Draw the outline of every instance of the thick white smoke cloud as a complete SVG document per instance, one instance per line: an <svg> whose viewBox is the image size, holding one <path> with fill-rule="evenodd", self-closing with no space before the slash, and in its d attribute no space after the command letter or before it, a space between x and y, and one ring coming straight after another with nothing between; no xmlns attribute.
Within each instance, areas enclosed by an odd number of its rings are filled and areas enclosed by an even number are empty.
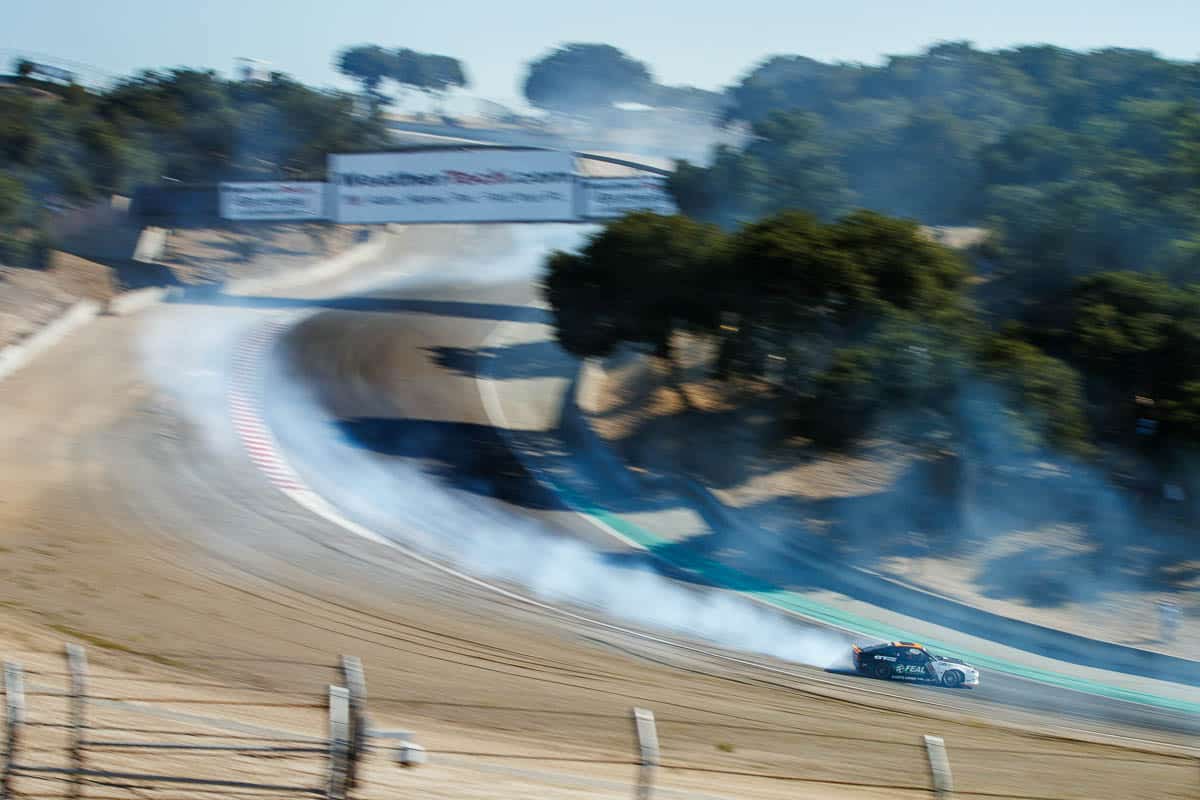
<svg viewBox="0 0 1200 800"><path fill-rule="evenodd" d="M844 666L847 646L842 636L810 628L729 593L682 586L649 570L617 566L586 545L479 496L447 488L414 463L376 454L349 440L317 398L317 393L278 359L264 365L270 400L268 419L287 456L308 483L348 517L404 545L409 545L479 576L517 583L542 600L590 606L618 620L695 637L728 647L822 667ZM270 313L231 306L171 306L149 319L142 342L147 372L176 398L184 415L205 433L205 441L217 457L241 458L229 422L225 394L234 344ZM463 229L450 246L425 241L382 270L388 288L499 282L532 278L546 251L574 246L587 231L576 227L526 227L507 229ZM366 290L364 279L350 279L338 289Z"/></svg>

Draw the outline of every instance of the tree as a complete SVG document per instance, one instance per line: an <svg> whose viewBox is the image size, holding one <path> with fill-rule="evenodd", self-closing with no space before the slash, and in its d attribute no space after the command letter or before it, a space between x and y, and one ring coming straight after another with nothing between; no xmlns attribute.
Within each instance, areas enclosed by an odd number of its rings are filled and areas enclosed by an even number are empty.
<svg viewBox="0 0 1200 800"><path fill-rule="evenodd" d="M718 147L714 152L711 167L701 168L682 161L670 186L683 212L729 227L741 222L752 221L762 215L791 210L801 210L827 220L846 212L852 198L834 154L823 142L820 119L812 114L778 112L753 126L755 139L741 152L727 147Z"/></svg>
<svg viewBox="0 0 1200 800"><path fill-rule="evenodd" d="M337 70L344 75L360 82L364 91L375 103L380 100L379 87L383 80L394 75L396 60L394 54L376 45L359 45L346 48L339 52L335 63Z"/></svg>
<svg viewBox="0 0 1200 800"><path fill-rule="evenodd" d="M591 237L579 253L554 252L547 260L543 291L552 308L558 339L567 351L582 357L608 355L621 342L644 345L673 365L672 335L678 328L714 328L718 312L711 286L724 253L724 237L717 228L677 216L670 217L641 212L622 217Z"/></svg>
<svg viewBox="0 0 1200 800"><path fill-rule="evenodd" d="M14 178L0 174L0 263L21 264L27 256L27 248L24 241L17 234L18 228L26 219L29 203L29 197L22 183Z"/></svg>
<svg viewBox="0 0 1200 800"><path fill-rule="evenodd" d="M809 212L823 219L833 219L845 212L850 204L851 196L844 176L837 162L835 153L824 142L821 118L811 113L793 112L775 112L753 126L754 139L744 153L764 167L765 183L762 189L766 213L797 209Z"/></svg>
<svg viewBox="0 0 1200 800"><path fill-rule="evenodd" d="M469 85L461 64L457 59L447 56L421 53L408 49L400 49L395 52L389 77L403 87L414 89L433 95L440 95L452 88Z"/></svg>
<svg viewBox="0 0 1200 800"><path fill-rule="evenodd" d="M16 59L14 66L14 71L17 76L22 79L27 79L32 75L36 68L34 63L27 59Z"/></svg>
<svg viewBox="0 0 1200 800"><path fill-rule="evenodd" d="M1007 391L1007 400L1025 420L1034 436L1033 444L1048 444L1078 455L1089 455L1093 450L1084 411L1085 406L1080 375L1066 363L1047 355L1029 343L1009 336L999 335L989 340L983 350L981 361L986 376Z"/></svg>
<svg viewBox="0 0 1200 800"><path fill-rule="evenodd" d="M568 113L582 113L610 107L616 102L644 102L652 97L653 79L649 69L644 63L635 60L617 48L603 44L571 43L531 63L523 87L524 95L532 105L547 110Z"/></svg>
<svg viewBox="0 0 1200 800"><path fill-rule="evenodd" d="M930 317L961 312L967 269L961 257L922 234L916 222L889 217L875 212L859 210L833 224L833 240L836 246L862 270L879 300L904 311L917 312Z"/></svg>
<svg viewBox="0 0 1200 800"><path fill-rule="evenodd" d="M25 219L29 204L28 194L21 182L10 176L0 175L0 230L10 231Z"/></svg>

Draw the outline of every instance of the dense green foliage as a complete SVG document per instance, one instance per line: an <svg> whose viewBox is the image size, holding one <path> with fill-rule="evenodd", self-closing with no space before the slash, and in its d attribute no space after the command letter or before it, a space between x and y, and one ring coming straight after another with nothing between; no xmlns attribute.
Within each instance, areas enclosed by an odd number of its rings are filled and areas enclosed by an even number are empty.
<svg viewBox="0 0 1200 800"><path fill-rule="evenodd" d="M849 206L862 206L932 224L991 224L1001 233L997 241L1006 266L1023 269L1027 278L1064 288L1074 276L1099 269L1158 269L1172 273L1196 269L1200 251L1200 64L1167 61L1147 52L1111 49L1084 54L1042 45L986 53L964 43L946 43L918 55L893 57L881 66L821 63L798 56L776 57L760 65L730 91L729 120L751 123L753 139L743 151L718 151L707 170L684 164L675 190L685 212L728 225L783 208L800 208L830 219Z"/></svg>
<svg viewBox="0 0 1200 800"><path fill-rule="evenodd" d="M322 176L327 152L378 147L386 143L386 130L377 116L356 114L351 95L313 90L277 73L268 81L230 82L209 71L174 70L168 73L145 72L102 92L28 81L0 92L0 236L15 242L17 232L36 229L46 204L82 202L109 193L126 193L140 183L159 182L163 175L179 181L212 183L230 179L271 179ZM6 260L17 261L10 248Z"/></svg>
<svg viewBox="0 0 1200 800"><path fill-rule="evenodd" d="M1166 61L1148 52L1114 49L1080 53L1042 45L985 53L963 43L947 43L915 56L892 57L880 66L825 64L801 57L776 57L760 65L731 90L727 121L750 124L751 139L743 149L717 148L707 166L680 163L671 184L683 212L730 228L787 209L803 209L828 220L857 205L934 224L971 224L990 228L990 240L973 253L982 275L970 295L980 309L979 330L1006 328L1003 334L982 335L973 367L1023 407L1025 418L1048 437L1078 452L1087 452L1089 438L1157 451L1200 441L1200 360L1196 356L1200 270L1200 63ZM868 350L856 349L838 358L835 371L823 379L859 405L869 393L864 377L883 366Z"/></svg>
<svg viewBox="0 0 1200 800"><path fill-rule="evenodd" d="M685 326L713 326L721 297L713 295L711 281L719 279L725 239L718 228L683 218L643 213L628 215L590 238L580 253L555 252L550 258L545 293L555 311L559 340L568 351L585 357L610 354L621 342L647 345L658 355L670 358L672 333Z"/></svg>
<svg viewBox="0 0 1200 800"><path fill-rule="evenodd" d="M949 414L965 371L985 363L977 352L978 327L966 291L967 268L954 253L926 238L915 224L860 210L830 224L794 210L768 217L730 233L683 217L663 217L645 213L628 215L592 236L579 253L556 252L548 258L544 292L552 307L559 341L569 351L584 357L609 355L621 342L642 346L672 362L671 334L681 329L712 338L719 344L713 372L722 379L741 378L769 382L784 401L784 421L825 443L840 444L870 429L880 411L933 410ZM1037 426L1049 441L1082 436L1082 431L1068 426Z"/></svg>

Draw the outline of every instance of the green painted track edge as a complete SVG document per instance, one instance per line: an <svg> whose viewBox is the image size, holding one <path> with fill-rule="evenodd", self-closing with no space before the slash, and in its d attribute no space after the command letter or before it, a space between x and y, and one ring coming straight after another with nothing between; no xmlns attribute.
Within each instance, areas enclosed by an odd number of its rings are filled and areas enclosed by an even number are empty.
<svg viewBox="0 0 1200 800"><path fill-rule="evenodd" d="M753 578L733 568L700 556L669 558L657 555L673 567L698 576L708 583L805 618L881 640L918 640L937 651L959 657L975 666L1044 684L1103 697L1200 715L1200 704L1115 686L1085 678L1076 678L978 653L899 629L849 612L843 611ZM553 479L543 476L543 480L576 512L593 518L641 547L653 549L669 542L650 531L596 505ZM745 589L731 588L735 586L753 586Z"/></svg>

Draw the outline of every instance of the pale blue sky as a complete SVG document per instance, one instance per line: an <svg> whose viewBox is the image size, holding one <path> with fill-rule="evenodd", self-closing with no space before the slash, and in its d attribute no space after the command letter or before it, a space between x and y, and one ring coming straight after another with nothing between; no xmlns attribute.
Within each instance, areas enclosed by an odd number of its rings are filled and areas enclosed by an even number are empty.
<svg viewBox="0 0 1200 800"><path fill-rule="evenodd" d="M808 2L801 0L739 0L726 6L697 0L599 0L583 3L506 0L341 0L325 3L285 0L6 0L0 15L0 58L11 59L15 51L39 53L80 62L119 75L146 67L204 66L228 73L238 55L260 58L308 83L348 86L330 67L334 52L344 45L368 42L454 55L466 63L476 94L504 101L516 99L525 63L564 40L609 42L650 63L661 81L715 88L730 84L762 58L775 53L798 53L819 59L876 62L883 54L913 52L936 40L967 39L986 49L1036 41L1083 49L1115 45L1153 49L1168 57L1192 60L1200 55L1200 0L1076 0L992 0L943 0Z"/></svg>

